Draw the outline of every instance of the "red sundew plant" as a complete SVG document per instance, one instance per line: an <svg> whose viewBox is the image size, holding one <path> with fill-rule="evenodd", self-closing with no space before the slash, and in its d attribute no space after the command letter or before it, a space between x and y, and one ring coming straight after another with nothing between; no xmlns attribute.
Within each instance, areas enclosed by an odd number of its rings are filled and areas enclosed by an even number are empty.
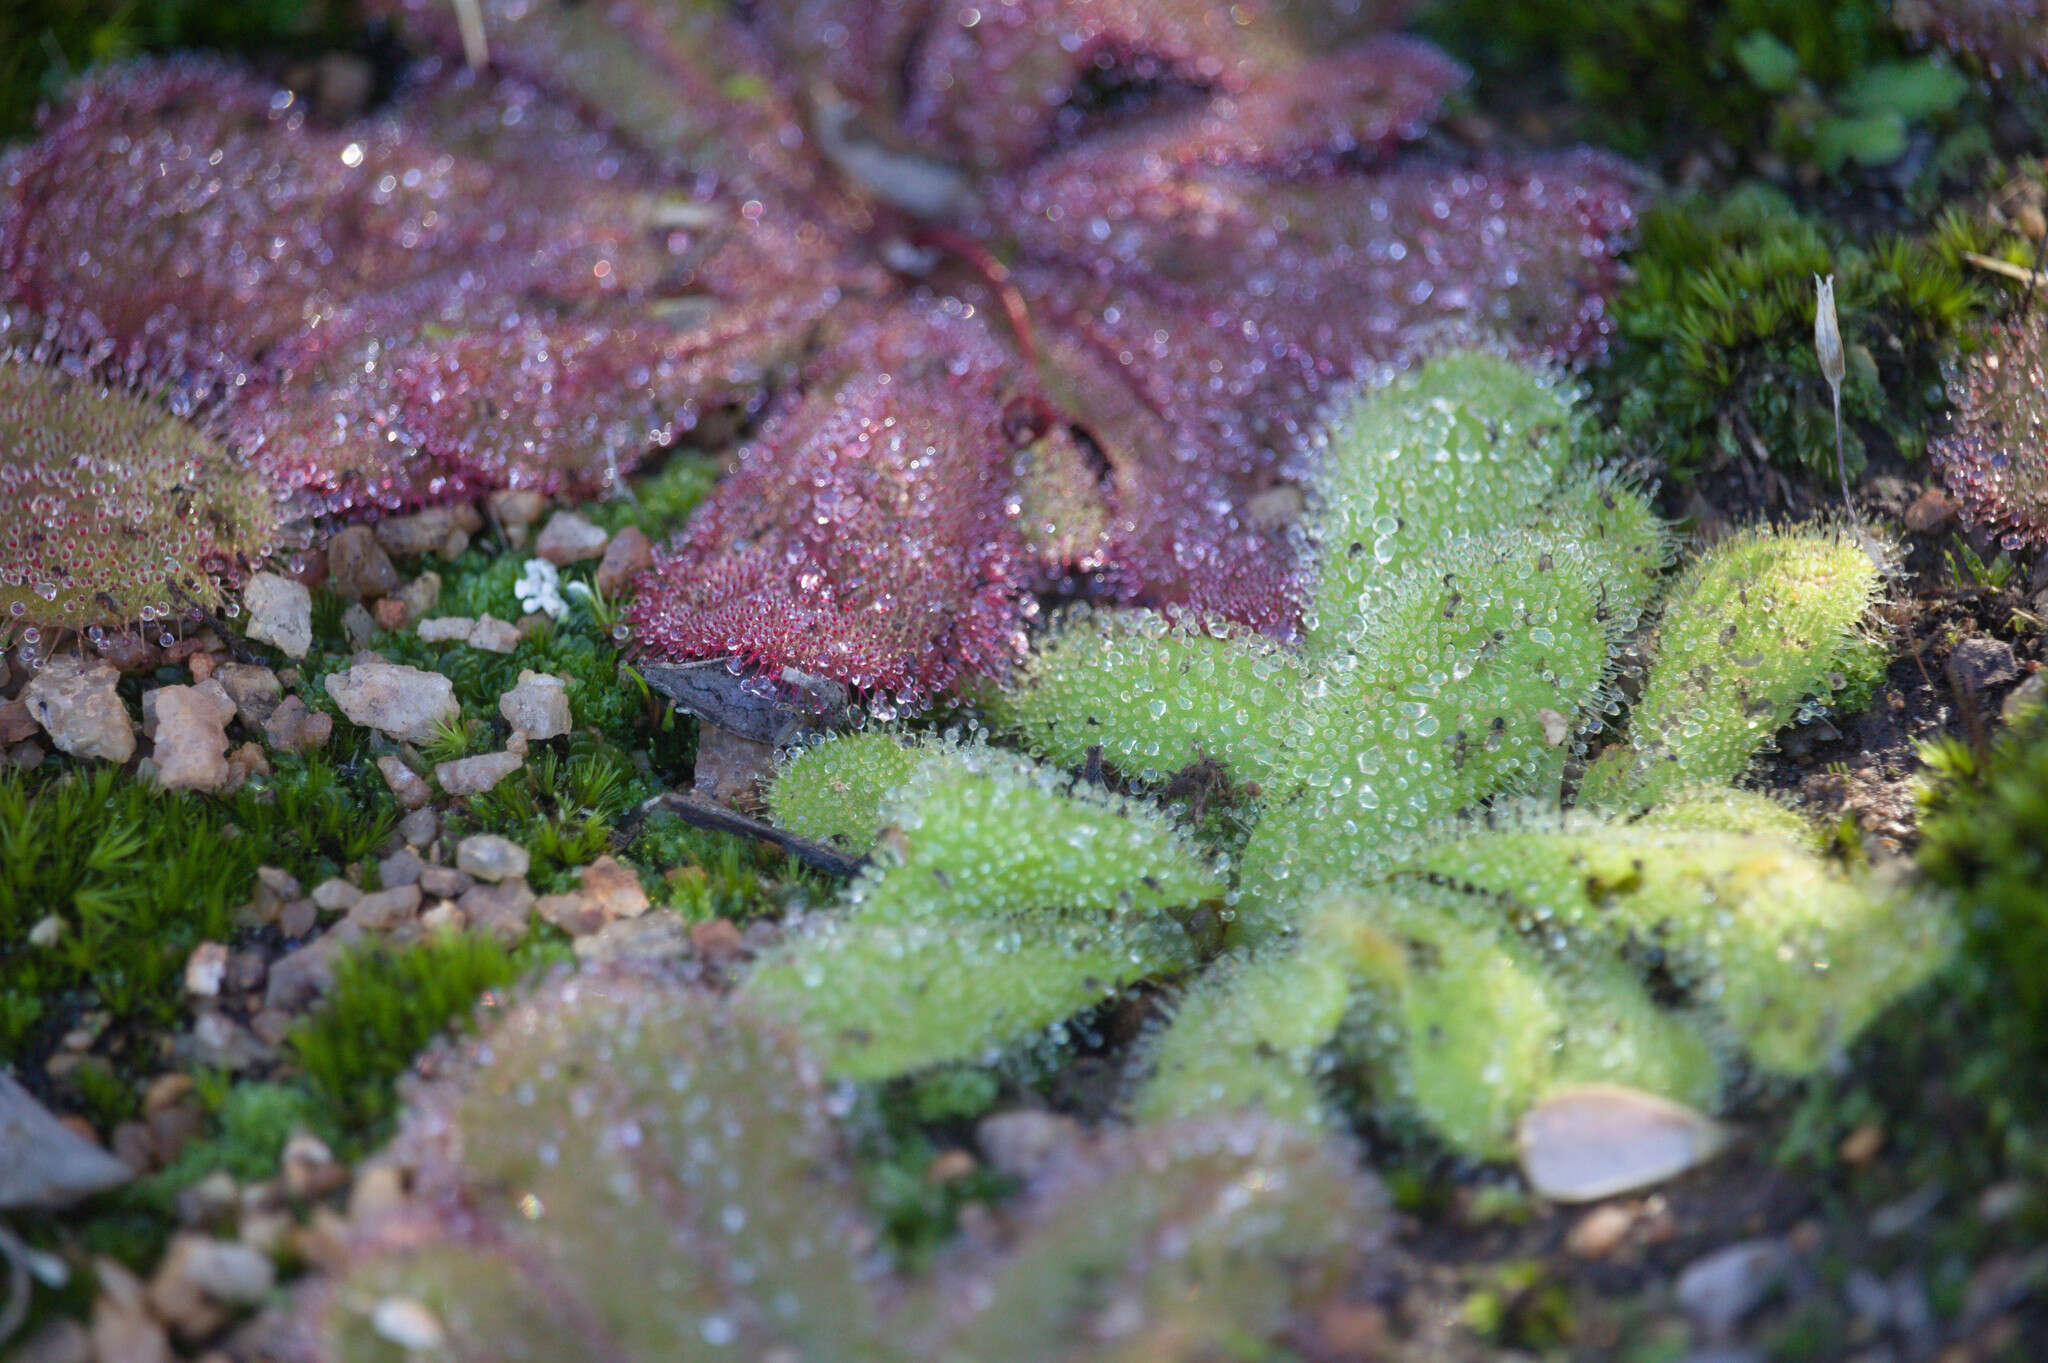
<svg viewBox="0 0 2048 1363"><path fill-rule="evenodd" d="M2039 314L1990 329L1982 350L1955 363L1947 386L1956 413L1951 431L1931 444L1929 452L1970 523L1998 532L2006 549L2015 550L2048 543L2048 332Z"/></svg>
<svg viewBox="0 0 2048 1363"><path fill-rule="evenodd" d="M15 638L34 648L47 628L90 632L181 615L190 608L218 609L243 566L271 555L280 529L278 502L268 487L245 476L224 446L145 395L109 386L91 373L73 373L0 348L0 647Z"/></svg>
<svg viewBox="0 0 2048 1363"><path fill-rule="evenodd" d="M976 6L956 0L780 0L748 6L483 2L490 74L457 72L462 36L444 0L380 0L405 35L438 52L388 110L344 128L316 127L294 96L213 66L173 62L91 80L0 171L0 295L55 321L63 344L212 395L235 446L313 515L371 515L513 484L587 495L717 411L759 422L730 477L648 575L628 621L650 655L803 667L913 701L1008 664L1042 591L1188 609L1287 634L1296 619L1288 493L1303 435L1334 394L1456 339L1562 360L1597 352L1634 194L1628 170L1596 154L1447 160L1406 151L1463 75L1424 43L1373 34L1384 13L1353 20L1343 42L1317 4L1040 0Z"/></svg>

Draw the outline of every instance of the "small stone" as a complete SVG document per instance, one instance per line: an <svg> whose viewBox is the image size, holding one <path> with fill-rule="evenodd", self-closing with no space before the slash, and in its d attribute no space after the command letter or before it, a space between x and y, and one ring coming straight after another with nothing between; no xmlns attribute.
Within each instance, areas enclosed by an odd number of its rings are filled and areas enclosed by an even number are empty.
<svg viewBox="0 0 2048 1363"><path fill-rule="evenodd" d="M1920 493L1902 515L1907 530L1917 534L1930 534L1943 529L1956 518L1957 504L1940 488L1930 487Z"/></svg>
<svg viewBox="0 0 2048 1363"><path fill-rule="evenodd" d="M1028 1180L1045 1166L1055 1152L1079 1135L1079 1126L1071 1117L1034 1109L1018 1109L989 1115L977 1122L975 1138L983 1156L993 1170L1008 1177Z"/></svg>
<svg viewBox="0 0 2048 1363"><path fill-rule="evenodd" d="M205 1011L197 1017L190 1032L174 1045L174 1053L197 1065L237 1072L267 1063L273 1058L272 1051L244 1026L219 1011Z"/></svg>
<svg viewBox="0 0 2048 1363"><path fill-rule="evenodd" d="M67 929L66 921L56 913L45 915L32 926L27 935L28 945L38 949L48 949L57 945Z"/></svg>
<svg viewBox="0 0 2048 1363"><path fill-rule="evenodd" d="M371 1327L379 1337L408 1351L423 1354L440 1350L445 1340L445 1332L438 1317L424 1304L413 1298L390 1296L379 1300L371 1311Z"/></svg>
<svg viewBox="0 0 2048 1363"><path fill-rule="evenodd" d="M1635 1223L1635 1211L1624 1204L1605 1203L1590 1211L1573 1225L1566 1237L1566 1244L1571 1253L1583 1259L1596 1260L1607 1258L1619 1247Z"/></svg>
<svg viewBox="0 0 2048 1363"><path fill-rule="evenodd" d="M304 658L310 649L312 640L310 591L304 584L273 573L259 572L250 576L243 589L243 604L249 616L246 633L251 640L271 645L290 658Z"/></svg>
<svg viewBox="0 0 2048 1363"><path fill-rule="evenodd" d="M507 777L520 770L524 764L523 757L510 751L476 756L438 764L435 769L436 781L446 793L459 796L487 792Z"/></svg>
<svg viewBox="0 0 2048 1363"><path fill-rule="evenodd" d="M203 682L211 679L218 663L213 654L207 653L196 653L189 659L189 669L194 683Z"/></svg>
<svg viewBox="0 0 2048 1363"><path fill-rule="evenodd" d="M471 541L471 533L460 529L450 531L437 551L443 561L452 561L459 558L469 548Z"/></svg>
<svg viewBox="0 0 2048 1363"><path fill-rule="evenodd" d="M408 620L420 620L429 615L438 604L442 582L439 573L428 571L422 573L400 590L395 598L405 606Z"/></svg>
<svg viewBox="0 0 2048 1363"><path fill-rule="evenodd" d="M1674 1291L1679 1304L1710 1340L1727 1339L1744 1318L1757 1308L1782 1278L1790 1264L1790 1254L1778 1240L1760 1239L1733 1244L1696 1260L1679 1275Z"/></svg>
<svg viewBox="0 0 2048 1363"><path fill-rule="evenodd" d="M311 711L297 695L285 698L263 723L264 736L272 747L281 751L298 752L326 746L332 731L332 717L324 712Z"/></svg>
<svg viewBox="0 0 2048 1363"><path fill-rule="evenodd" d="M468 918L456 903L443 899L422 913L418 922L423 932L430 935L442 935L460 933L468 927Z"/></svg>
<svg viewBox="0 0 2048 1363"><path fill-rule="evenodd" d="M691 930L675 910L658 910L634 919L621 920L606 924L592 934L576 938L572 946L579 961L596 965L624 962L639 962L653 964L672 962L686 955L690 948Z"/></svg>
<svg viewBox="0 0 2048 1363"><path fill-rule="evenodd" d="M208 998L217 997L221 992L229 960L229 951L225 944L214 942L201 942L189 955L184 968L184 983L187 994Z"/></svg>
<svg viewBox="0 0 2048 1363"><path fill-rule="evenodd" d="M377 541L389 554L404 557L418 557L439 549L451 533L477 528L481 523L473 507L443 507L430 508L407 516L389 518L379 521L374 528Z"/></svg>
<svg viewBox="0 0 2048 1363"><path fill-rule="evenodd" d="M288 1196L301 1201L324 1196L346 1185L349 1176L347 1166L339 1163L325 1142L309 1131L297 1130L289 1137L282 1152L280 1163Z"/></svg>
<svg viewBox="0 0 2048 1363"><path fill-rule="evenodd" d="M406 1199L405 1172L395 1164L373 1161L364 1164L357 1171L347 1204L347 1220L358 1225L403 1209Z"/></svg>
<svg viewBox="0 0 2048 1363"><path fill-rule="evenodd" d="M315 886L311 894L312 901L320 910L331 913L345 911L354 906L363 896L363 891L356 885L338 877L328 879Z"/></svg>
<svg viewBox="0 0 2048 1363"><path fill-rule="evenodd" d="M225 990L235 993L249 993L261 987L268 970L268 958L261 949L251 948L230 954L223 984Z"/></svg>
<svg viewBox="0 0 2048 1363"><path fill-rule="evenodd" d="M413 809L399 821L398 830L407 843L415 847L423 847L432 842L439 832L438 817L431 808Z"/></svg>
<svg viewBox="0 0 2048 1363"><path fill-rule="evenodd" d="M420 620L416 632L421 641L427 643L455 643L468 644L476 628L476 621L467 617L436 617Z"/></svg>
<svg viewBox="0 0 2048 1363"><path fill-rule="evenodd" d="M326 993L333 985L335 959L346 944L361 937L361 930L353 927L347 934L331 931L310 943L282 956L271 963L265 991L265 1007L287 1013L297 1011Z"/></svg>
<svg viewBox="0 0 2048 1363"><path fill-rule="evenodd" d="M576 938L586 937L600 930L609 921L580 891L542 896L536 901L535 912L542 920Z"/></svg>
<svg viewBox="0 0 2048 1363"><path fill-rule="evenodd" d="M486 500L489 511L503 529L528 527L538 520L547 502L540 492L530 489L506 489L493 494Z"/></svg>
<svg viewBox="0 0 2048 1363"><path fill-rule="evenodd" d="M534 542L534 553L558 567L599 557L604 553L608 537L606 532L575 512L562 510L551 517Z"/></svg>
<svg viewBox="0 0 2048 1363"><path fill-rule="evenodd" d="M45 760L47 753L37 742L26 741L15 745L5 752L6 765L25 770L38 766Z"/></svg>
<svg viewBox="0 0 2048 1363"><path fill-rule="evenodd" d="M502 654L509 654L517 649L521 636L519 629L511 623L497 618L486 613L477 620L468 641L470 646L477 649Z"/></svg>
<svg viewBox="0 0 2048 1363"><path fill-rule="evenodd" d="M379 862L379 880L382 887L388 889L419 883L426 864L410 846L401 848Z"/></svg>
<svg viewBox="0 0 2048 1363"><path fill-rule="evenodd" d="M1964 695L1974 695L1990 688L2015 680L2021 673L2012 645L1979 634L1963 640L1951 652L1945 668L1946 675Z"/></svg>
<svg viewBox="0 0 2048 1363"><path fill-rule="evenodd" d="M351 721L400 739L418 742L433 738L441 727L460 720L460 707L448 677L403 665L380 662L357 662L344 672L329 674L325 681L326 690Z"/></svg>
<svg viewBox="0 0 2048 1363"><path fill-rule="evenodd" d="M143 1099L143 1109L145 1116L151 1116L175 1106L194 1091L196 1085L190 1076L176 1070L155 1077L145 1088Z"/></svg>
<svg viewBox="0 0 2048 1363"><path fill-rule="evenodd" d="M186 1146L206 1133L210 1121L203 1106L194 1100L146 1116L144 1120L150 1131L161 1161L167 1164L174 1162Z"/></svg>
<svg viewBox="0 0 2048 1363"><path fill-rule="evenodd" d="M148 1311L142 1284L127 1270L109 1258L102 1257L94 1260L94 1277L101 1290L92 1307L90 1330L94 1357L102 1363L173 1363L172 1349L165 1328Z"/></svg>
<svg viewBox="0 0 2048 1363"><path fill-rule="evenodd" d="M278 930L287 939L301 938L313 930L318 921L318 907L311 898L302 898L282 905L277 921Z"/></svg>
<svg viewBox="0 0 2048 1363"><path fill-rule="evenodd" d="M546 740L569 733L573 722L564 678L522 668L516 686L500 695L499 711L513 729L532 741Z"/></svg>
<svg viewBox="0 0 2048 1363"><path fill-rule="evenodd" d="M45 1108L6 1071L0 1069L0 1210L61 1208L128 1181L132 1171L93 1140L67 1126Z"/></svg>
<svg viewBox="0 0 2048 1363"><path fill-rule="evenodd" d="M63 654L50 658L24 689L21 697L31 714L59 750L73 757L125 763L133 756L136 744L134 725L117 692L119 675L113 667L100 664L87 668L75 658Z"/></svg>
<svg viewBox="0 0 2048 1363"><path fill-rule="evenodd" d="M233 748L227 756L229 775L227 789L231 791L237 789L250 780L269 777L274 773L270 763L260 747L252 742L245 742Z"/></svg>
<svg viewBox="0 0 2048 1363"><path fill-rule="evenodd" d="M25 702L18 700L11 700L0 704L0 748L10 747L34 737L42 731Z"/></svg>
<svg viewBox="0 0 2048 1363"><path fill-rule="evenodd" d="M1885 1140L1884 1128L1876 1122L1864 1122L1854 1129L1842 1140L1838 1148L1838 1156L1846 1163L1853 1167L1862 1167L1872 1162L1881 1151Z"/></svg>
<svg viewBox="0 0 2048 1363"><path fill-rule="evenodd" d="M648 909L650 901L635 870L606 853L579 870L579 878L584 895L607 920L637 917Z"/></svg>
<svg viewBox="0 0 2048 1363"><path fill-rule="evenodd" d="M390 594L398 588L400 579L391 559L368 526L354 525L342 529L330 538L326 546L329 571L329 584L336 594L347 600L368 600Z"/></svg>
<svg viewBox="0 0 2048 1363"><path fill-rule="evenodd" d="M737 957L744 949L745 939L737 924L721 915L692 925L690 932L691 944L696 953L712 964L721 965Z"/></svg>
<svg viewBox="0 0 2048 1363"><path fill-rule="evenodd" d="M535 895L523 880L512 880L497 884L479 884L464 893L457 902L468 924L507 945L514 944L523 939L528 929L527 921L535 902Z"/></svg>
<svg viewBox="0 0 2048 1363"><path fill-rule="evenodd" d="M760 789L776 766L776 745L744 737L709 722L699 724L693 782L695 791L715 801L743 810L760 806Z"/></svg>
<svg viewBox="0 0 2048 1363"><path fill-rule="evenodd" d="M604 553L595 577L595 583L599 591L610 597L618 594L629 587L634 578L653 565L652 542L645 532L634 526L628 526L614 536Z"/></svg>
<svg viewBox="0 0 2048 1363"><path fill-rule="evenodd" d="M345 639L351 648L360 649L367 647L376 632L376 622L367 609L358 601L347 606L343 613L342 624Z"/></svg>
<svg viewBox="0 0 2048 1363"><path fill-rule="evenodd" d="M2007 695L2001 706L2001 718L2008 724L2015 722L2021 714L2048 701L2048 673L2036 672L2027 677Z"/></svg>
<svg viewBox="0 0 2048 1363"><path fill-rule="evenodd" d="M422 900L418 884L404 884L363 896L348 912L347 921L370 933L385 934L416 916Z"/></svg>
<svg viewBox="0 0 2048 1363"><path fill-rule="evenodd" d="M138 1176L149 1172L157 1163L157 1151L154 1134L146 1123L131 1121L119 1124L112 1133L109 1144L114 1155Z"/></svg>
<svg viewBox="0 0 2048 1363"><path fill-rule="evenodd" d="M388 754L377 759L376 765L386 784L400 805L410 810L416 810L428 804L432 797L431 791L424 779L416 773L395 755Z"/></svg>
<svg viewBox="0 0 2048 1363"><path fill-rule="evenodd" d="M468 889L472 883L471 877L456 868L438 865L426 865L420 872L418 882L423 894L440 898L455 898Z"/></svg>
<svg viewBox="0 0 2048 1363"><path fill-rule="evenodd" d="M213 1332L227 1317L218 1307L248 1307L260 1303L276 1284L275 1266L267 1256L246 1245L187 1231L174 1235L147 1291L150 1305L182 1338L197 1339Z"/></svg>
<svg viewBox="0 0 2048 1363"><path fill-rule="evenodd" d="M396 597L383 597L375 601L370 608L372 617L379 629L392 632L402 630L408 622L409 614L404 602Z"/></svg>
<svg viewBox="0 0 2048 1363"><path fill-rule="evenodd" d="M1537 718L1542 730L1545 743L1551 747L1557 747L1563 744L1570 735L1571 725L1570 719L1562 713L1554 709L1544 708L1536 712Z"/></svg>
<svg viewBox="0 0 2048 1363"><path fill-rule="evenodd" d="M225 726L235 713L236 705L219 682L210 680L195 686L165 686L145 695L145 713L154 715L154 755L160 784L168 790L222 791L232 775L226 758L228 743Z"/></svg>
<svg viewBox="0 0 2048 1363"><path fill-rule="evenodd" d="M213 679L219 683L234 704L236 715L242 724L250 728L261 728L277 709L282 700L282 686L277 676L271 669L255 665L229 662L214 669Z"/></svg>
<svg viewBox="0 0 2048 1363"><path fill-rule="evenodd" d="M1620 1085L1588 1084L1556 1090L1523 1117L1518 1133L1522 1169L1538 1195L1560 1202L1593 1201L1642 1188L1672 1178L1714 1157L1726 1145L1726 1132L1716 1123L1685 1105Z"/></svg>
<svg viewBox="0 0 2048 1363"><path fill-rule="evenodd" d="M926 1183L933 1186L942 1186L957 1182L973 1175L979 1167L979 1163L970 1151L956 1147L944 1151L927 1167L924 1177Z"/></svg>
<svg viewBox="0 0 2048 1363"><path fill-rule="evenodd" d="M252 1032L267 1045L277 1047L284 1043L294 1023L292 1017L281 1010L266 1007L258 1011L251 1020L250 1027Z"/></svg>

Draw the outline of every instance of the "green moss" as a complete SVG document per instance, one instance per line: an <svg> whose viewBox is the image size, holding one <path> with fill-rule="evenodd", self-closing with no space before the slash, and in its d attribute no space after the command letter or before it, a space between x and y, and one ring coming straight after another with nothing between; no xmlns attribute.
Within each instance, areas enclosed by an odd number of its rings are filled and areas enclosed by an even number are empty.
<svg viewBox="0 0 2048 1363"><path fill-rule="evenodd" d="M242 1183L253 1183L276 1176L284 1145L294 1132L303 1128L329 1139L339 1134L333 1115L313 1090L296 1083L243 1082L226 1089L215 1108L212 1134L184 1146L175 1160L137 1184L123 1196L124 1202L166 1213L174 1209L176 1195L215 1171L223 1171Z"/></svg>
<svg viewBox="0 0 2048 1363"><path fill-rule="evenodd" d="M1933 879L1952 888L1961 902L1966 957L1981 992L2000 1001L1996 1054L2015 1077L2048 1075L2048 900L2040 889L2048 880L2048 709L2029 710L1984 753L1954 741L1930 746L1922 752L1933 776L1925 794L1919 864ZM2040 1104L2044 1137L2048 1139L2048 1086L2030 1078L2015 1085L2015 1093L2031 1093Z"/></svg>
<svg viewBox="0 0 2048 1363"><path fill-rule="evenodd" d="M1481 84L1547 87L1570 98L1583 118L1577 133L1636 154L1659 153L1709 135L1748 153L1765 151L1834 171L1847 164L1885 165L1901 157L1910 133L1955 134L1968 127L1974 105L1968 83L1945 56L1918 53L1892 21L1890 0L1699 0L1540 0L1504 7L1477 0L1437 0L1423 9L1422 29L1479 67Z"/></svg>
<svg viewBox="0 0 2048 1363"><path fill-rule="evenodd" d="M585 517L613 534L629 525L639 527L657 543L679 528L715 485L719 474L719 461L708 456L679 451L655 472L630 480L631 496L612 498L580 509Z"/></svg>
<svg viewBox="0 0 2048 1363"><path fill-rule="evenodd" d="M654 904L675 909L692 922L719 916L741 921L778 908L790 900L818 900L830 893L824 882L766 842L731 838L692 827L670 812L656 811L636 831L623 856L641 869Z"/></svg>
<svg viewBox="0 0 2048 1363"><path fill-rule="evenodd" d="M1834 276L1848 369L1843 391L1846 454L1853 469L1864 462L1866 433L1914 458L1923 450L1926 424L1944 405L1939 382L1941 360L1991 304L1991 296L1961 264L1962 250L2007 254L2016 249L1958 213L1942 219L1926 237L1894 236L1856 243L1818 217L1803 215L1775 190L1751 184L1719 199L1681 196L1645 214L1631 282L1611 303L1619 340L1614 366L1593 376L1598 403L1616 413L1617 438L1624 450L1659 457L1681 476L1722 458L1761 456L1784 467L1832 472L1835 448L1831 404L1813 352L1815 276Z"/></svg>
<svg viewBox="0 0 2048 1363"><path fill-rule="evenodd" d="M0 777L0 1057L16 1057L45 1020L57 1025L80 1009L105 1009L118 1022L173 1023L185 1009L181 973L184 960L201 941L230 938L235 907L251 897L257 865L278 865L309 883L371 853L389 832L396 808L374 773L355 762L345 749L336 755L274 756L274 775L251 782L226 799L160 791L121 769L45 766ZM27 934L48 914L64 923L55 945L31 947Z"/></svg>
<svg viewBox="0 0 2048 1363"><path fill-rule="evenodd" d="M60 92L71 78L90 66L143 54L208 49L251 54L285 52L307 55L348 45L360 38L360 22L354 0L16 0L0 12L0 141L27 132L38 105Z"/></svg>
<svg viewBox="0 0 2048 1363"><path fill-rule="evenodd" d="M320 1009L294 1027L286 1043L322 1113L353 1145L373 1145L395 1110L394 1083L421 1050L453 1023L463 1020L488 992L503 988L542 965L567 958L561 946L539 939L511 950L480 934L445 934L394 950L377 945L345 955L337 962L333 989Z"/></svg>

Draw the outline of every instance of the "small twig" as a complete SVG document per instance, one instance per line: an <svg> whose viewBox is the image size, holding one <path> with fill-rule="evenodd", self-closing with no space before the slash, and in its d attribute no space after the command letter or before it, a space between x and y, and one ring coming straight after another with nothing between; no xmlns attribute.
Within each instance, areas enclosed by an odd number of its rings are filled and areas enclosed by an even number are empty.
<svg viewBox="0 0 2048 1363"><path fill-rule="evenodd" d="M690 825L711 831L759 838L769 842L804 864L827 875L850 877L858 873L865 864L865 858L854 858L827 844L790 834L767 823L691 793L669 792L649 800L641 806L643 815L657 808L672 812Z"/></svg>
<svg viewBox="0 0 2048 1363"><path fill-rule="evenodd" d="M2040 271L2043 263L2042 251L2037 250L2035 261L2031 268L2018 266L2007 261L1973 252L1966 251L1960 254L1962 259L1975 267L2036 288L2043 282ZM2048 236L2043 236L2044 245L2048 245Z"/></svg>

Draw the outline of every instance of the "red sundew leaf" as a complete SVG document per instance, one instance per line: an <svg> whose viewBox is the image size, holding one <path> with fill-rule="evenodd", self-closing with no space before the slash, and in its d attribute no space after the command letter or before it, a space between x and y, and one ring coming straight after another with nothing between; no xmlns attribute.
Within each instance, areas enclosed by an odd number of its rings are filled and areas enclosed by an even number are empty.
<svg viewBox="0 0 2048 1363"><path fill-rule="evenodd" d="M2000 533L2004 547L2012 551L2048 543L2048 328L2038 313L2026 320L1990 328L1980 351L1955 363L1947 387L1956 412L1950 432L1931 443L1930 456L1971 524Z"/></svg>
<svg viewBox="0 0 2048 1363"><path fill-rule="evenodd" d="M1451 167L1403 157L1463 74L1424 43L1373 36L1400 0L863 0L762 0L747 6L615 0L480 0L492 74L454 73L462 38L445 0L376 0L372 6L444 53L389 112L346 128L312 127L289 95L197 63L150 67L89 82L0 177L0 300L34 308L85 358L202 395L253 463L317 515L374 515L512 484L587 495L716 409L773 415L653 574L633 617L640 648L665 659L725 656L824 673L915 701L1016 657L1035 592L1050 587L1222 616L1285 634L1296 618L1289 487L1305 434L1334 396L1448 341L1473 339L1556 360L1597 354L1635 187L1622 166L1588 155Z"/></svg>
<svg viewBox="0 0 2048 1363"><path fill-rule="evenodd" d="M1006 433L1004 389L1013 385L1014 364L979 322L938 308L899 307L849 334L808 376L806 399L770 421L684 536L658 556L627 619L643 649L662 657L734 656L775 672L790 665L912 701L942 691L963 675L998 674L1023 652L1031 569L1009 493L1013 439Z"/></svg>
<svg viewBox="0 0 2048 1363"><path fill-rule="evenodd" d="M1990 66L1995 74L2034 72L2048 65L2048 4L2041 0L1897 0L1895 19L1911 32L1928 35L1956 51L1973 55Z"/></svg>

